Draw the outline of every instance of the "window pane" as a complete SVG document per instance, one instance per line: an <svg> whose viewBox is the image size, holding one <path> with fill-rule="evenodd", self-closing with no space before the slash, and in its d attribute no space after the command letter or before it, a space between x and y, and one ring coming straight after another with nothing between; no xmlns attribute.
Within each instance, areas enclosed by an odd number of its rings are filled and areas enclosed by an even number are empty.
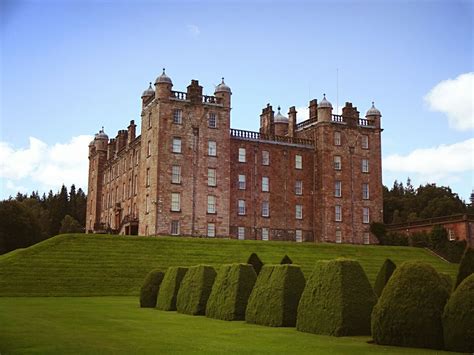
<svg viewBox="0 0 474 355"><path fill-rule="evenodd" d="M341 145L341 133L337 131L335 132L334 133L334 145L338 146Z"/></svg>
<svg viewBox="0 0 474 355"><path fill-rule="evenodd" d="M269 152L267 151L263 151L262 154L262 165L269 165Z"/></svg>
<svg viewBox="0 0 474 355"><path fill-rule="evenodd" d="M296 155L295 158L295 168L298 169L302 169L302 156L300 155Z"/></svg>
<svg viewBox="0 0 474 355"><path fill-rule="evenodd" d="M369 172L369 163L368 159L362 159L362 172L366 173Z"/></svg>
<svg viewBox="0 0 474 355"><path fill-rule="evenodd" d="M211 195L209 196L208 197L208 201L207 212L210 213L216 213L216 197Z"/></svg>
<svg viewBox="0 0 474 355"><path fill-rule="evenodd" d="M269 190L269 178L267 177L262 177L262 192L268 192Z"/></svg>
<svg viewBox="0 0 474 355"><path fill-rule="evenodd" d="M171 200L171 210L174 211L180 211L180 194L178 193L172 193Z"/></svg>
<svg viewBox="0 0 474 355"><path fill-rule="evenodd" d="M295 194L298 195L302 195L302 181L298 180L295 183Z"/></svg>
<svg viewBox="0 0 474 355"><path fill-rule="evenodd" d="M335 208L335 221L342 221L342 209L340 205L336 205Z"/></svg>
<svg viewBox="0 0 474 355"><path fill-rule="evenodd" d="M182 124L182 110L178 109L175 109L173 113L173 123L178 124Z"/></svg>
<svg viewBox="0 0 474 355"><path fill-rule="evenodd" d="M174 235L178 235L179 233L179 221L174 220L172 221L171 222L171 234Z"/></svg>
<svg viewBox="0 0 474 355"><path fill-rule="evenodd" d="M244 190L246 189L246 176L241 174L240 175L239 173L238 180L239 189Z"/></svg>
<svg viewBox="0 0 474 355"><path fill-rule="evenodd" d="M342 193L342 185L341 181L336 181L335 184L335 191L334 193L335 197L341 197Z"/></svg>
<svg viewBox="0 0 474 355"><path fill-rule="evenodd" d="M216 128L217 126L217 124L216 113L209 113L208 124L210 128Z"/></svg>
<svg viewBox="0 0 474 355"><path fill-rule="evenodd" d="M173 142L172 149L173 153L181 153L181 138L173 138Z"/></svg>
<svg viewBox="0 0 474 355"><path fill-rule="evenodd" d="M246 149L244 148L239 148L239 152L238 161L241 162L246 162Z"/></svg>
<svg viewBox="0 0 474 355"><path fill-rule="evenodd" d="M335 238L336 236L336 243L342 243L342 232L340 231L336 231Z"/></svg>
<svg viewBox="0 0 474 355"><path fill-rule="evenodd" d="M243 227L238 227L238 239L240 240L244 240L245 238L245 228Z"/></svg>
<svg viewBox="0 0 474 355"><path fill-rule="evenodd" d="M178 185L181 181L181 167L179 166L172 166L172 183L178 183Z"/></svg>
<svg viewBox="0 0 474 355"><path fill-rule="evenodd" d="M295 209L296 214L296 216L295 214L296 219L302 219L302 205L296 205L296 211Z"/></svg>
<svg viewBox="0 0 474 355"><path fill-rule="evenodd" d="M302 230L296 230L295 232L295 236L296 242L301 242L303 241L302 234Z"/></svg>
<svg viewBox="0 0 474 355"><path fill-rule="evenodd" d="M337 170L341 170L342 166L341 161L341 157L339 156L334 156L334 169Z"/></svg>
<svg viewBox="0 0 474 355"><path fill-rule="evenodd" d="M212 168L208 168L208 186L216 186L216 169Z"/></svg>
<svg viewBox="0 0 474 355"><path fill-rule="evenodd" d="M370 220L369 215L369 208L365 207L363 209L363 223L369 223Z"/></svg>
<svg viewBox="0 0 474 355"><path fill-rule="evenodd" d="M207 236L210 237L215 237L215 224L213 223L208 223L207 228Z"/></svg>
<svg viewBox="0 0 474 355"><path fill-rule="evenodd" d="M362 135L361 140L362 138L362 140L361 144L363 149L368 149L369 147L369 137L366 135Z"/></svg>
<svg viewBox="0 0 474 355"><path fill-rule="evenodd" d="M238 200L238 214L241 215L245 215L246 211L245 200Z"/></svg>
<svg viewBox="0 0 474 355"><path fill-rule="evenodd" d="M269 202L267 201L263 201L262 204L262 216L264 217L268 217L269 215Z"/></svg>
<svg viewBox="0 0 474 355"><path fill-rule="evenodd" d="M209 141L208 144L208 155L211 156L215 156L217 155L216 146L216 142L214 141Z"/></svg>
<svg viewBox="0 0 474 355"><path fill-rule="evenodd" d="M262 228L262 240L264 241L268 241L269 239L269 229L267 228Z"/></svg>

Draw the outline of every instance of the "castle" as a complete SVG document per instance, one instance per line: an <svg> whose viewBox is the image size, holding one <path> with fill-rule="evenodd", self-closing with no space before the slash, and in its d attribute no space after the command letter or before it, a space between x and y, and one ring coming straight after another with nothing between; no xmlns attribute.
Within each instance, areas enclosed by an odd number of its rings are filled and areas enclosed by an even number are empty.
<svg viewBox="0 0 474 355"><path fill-rule="evenodd" d="M381 135L381 113L373 105L361 119L356 107L347 101L341 115L332 114L333 107L325 97L318 103L316 99L309 102L309 119L297 123L297 112L294 106L289 108L288 117L268 105L261 111L259 132L232 129L230 125L231 89L223 81L215 89L214 96L206 96L197 80L192 80L186 92L174 91L172 81L164 71L142 95L141 135L137 137L135 121L131 121L127 130L120 130L115 138L109 139L102 129L89 145L89 172L86 229L89 233L113 232L121 234L202 236L260 240L278 240L370 244L378 241L369 231L370 222L382 220Z"/></svg>

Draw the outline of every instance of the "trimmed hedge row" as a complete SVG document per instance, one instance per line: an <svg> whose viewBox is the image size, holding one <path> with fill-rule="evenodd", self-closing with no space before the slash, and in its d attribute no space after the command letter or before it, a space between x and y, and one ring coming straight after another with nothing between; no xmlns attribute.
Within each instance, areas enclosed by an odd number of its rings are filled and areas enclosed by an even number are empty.
<svg viewBox="0 0 474 355"><path fill-rule="evenodd" d="M182 281L177 296L176 308L178 312L194 315L205 315L207 302L213 286L216 275L216 271L212 266L202 265L198 265L189 268Z"/></svg>
<svg viewBox="0 0 474 355"><path fill-rule="evenodd" d="M220 268L218 272L207 303L206 312L207 317L231 321L234 320L244 320L248 299L256 281L257 277L256 273L252 265L246 264L234 264L230 265L225 265Z"/></svg>
<svg viewBox="0 0 474 355"><path fill-rule="evenodd" d="M188 269L187 267L170 267L166 272L160 287L160 291L157 298L157 303L156 307L161 310L168 311L176 311L176 307L177 295L182 281Z"/></svg>
<svg viewBox="0 0 474 355"><path fill-rule="evenodd" d="M386 259L379 272L376 279L374 286L374 291L378 298L379 297L380 297L385 286L392 275L396 268L396 265L390 259Z"/></svg>
<svg viewBox="0 0 474 355"><path fill-rule="evenodd" d="M276 327L293 327L296 323L296 313L299 300L305 286L305 279L300 267L295 265L286 264L284 265L265 265L261 270L249 299L246 311L245 320L250 323Z"/></svg>
<svg viewBox="0 0 474 355"><path fill-rule="evenodd" d="M464 252L460 262L459 268L457 276L455 288L457 288L465 278L474 273L474 249L469 247L467 247Z"/></svg>
<svg viewBox="0 0 474 355"><path fill-rule="evenodd" d="M372 313L372 336L377 344L441 349L443 345L443 331L441 320L443 309L449 297L449 293L441 277L432 266L418 262L406 262L397 268L388 282Z"/></svg>
<svg viewBox="0 0 474 355"><path fill-rule="evenodd" d="M246 263L252 265L257 275L259 274L264 264L263 263L256 253L252 253L249 257Z"/></svg>
<svg viewBox="0 0 474 355"><path fill-rule="evenodd" d="M156 307L157 300L157 296L164 276L163 272L157 269L155 269L148 273L142 286L140 292L140 307L145 308L152 308Z"/></svg>
<svg viewBox="0 0 474 355"><path fill-rule="evenodd" d="M318 262L309 279L304 290L298 307L296 327L299 331L337 336L370 335L370 315L377 300L376 296L364 271L357 261L346 259L337 259L335 260Z"/></svg>

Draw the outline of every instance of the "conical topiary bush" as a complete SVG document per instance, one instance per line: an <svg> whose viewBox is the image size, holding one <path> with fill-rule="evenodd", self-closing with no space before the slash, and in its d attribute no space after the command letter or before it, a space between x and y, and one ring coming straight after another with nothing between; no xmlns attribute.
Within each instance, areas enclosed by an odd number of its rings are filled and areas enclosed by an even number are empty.
<svg viewBox="0 0 474 355"><path fill-rule="evenodd" d="M194 315L203 315L205 314L207 302L216 276L216 272L212 266L202 265L197 265L189 268L182 281L178 292L176 306L178 312Z"/></svg>
<svg viewBox="0 0 474 355"><path fill-rule="evenodd" d="M396 268L396 265L390 259L386 259L383 264L377 276L374 286L374 291L378 298L379 297L380 297L385 286L392 275Z"/></svg>
<svg viewBox="0 0 474 355"><path fill-rule="evenodd" d="M248 299L256 281L257 276L253 267L248 264L233 264L229 265L224 265L219 269L210 295L206 307L206 317L231 321L236 320L244 320Z"/></svg>
<svg viewBox="0 0 474 355"><path fill-rule="evenodd" d="M376 343L387 345L441 349L443 345L443 333L441 318L449 294L439 274L431 265L412 261L404 263L397 268L388 282L372 312L371 323L372 335Z"/></svg>
<svg viewBox="0 0 474 355"><path fill-rule="evenodd" d="M307 282L299 303L296 327L298 331L337 336L370 335L370 319L372 310L376 302L377 298L363 269L357 261L346 259L338 259L318 262Z"/></svg>
<svg viewBox="0 0 474 355"><path fill-rule="evenodd" d="M252 253L249 257L246 263L252 265L257 275L259 274L264 264L263 263L256 253Z"/></svg>
<svg viewBox="0 0 474 355"><path fill-rule="evenodd" d="M156 307L161 310L168 311L176 311L176 305L177 295L182 281L188 269L187 267L170 267L166 272L160 287L160 291L157 298L157 303Z"/></svg>
<svg viewBox="0 0 474 355"><path fill-rule="evenodd" d="M474 353L474 274L472 274L464 279L458 287L453 293L449 299L444 309L443 318L443 325L445 348L451 351Z"/></svg>
<svg viewBox="0 0 474 355"><path fill-rule="evenodd" d="M157 297L164 274L161 270L156 269L149 272L141 288L140 295L140 307L145 308L155 308L157 301Z"/></svg>
<svg viewBox="0 0 474 355"><path fill-rule="evenodd" d="M281 265L286 264L293 264L293 262L289 256L287 255L285 255L280 262Z"/></svg>
<svg viewBox="0 0 474 355"><path fill-rule="evenodd" d="M474 273L474 249L470 247L467 247L462 257L460 262L456 281L455 288L457 288L460 283L467 277L473 273Z"/></svg>

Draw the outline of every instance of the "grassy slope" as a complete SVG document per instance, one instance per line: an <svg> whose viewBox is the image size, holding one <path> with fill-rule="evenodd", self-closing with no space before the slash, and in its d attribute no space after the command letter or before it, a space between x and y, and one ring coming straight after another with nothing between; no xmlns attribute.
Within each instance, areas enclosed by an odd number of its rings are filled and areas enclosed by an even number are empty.
<svg viewBox="0 0 474 355"><path fill-rule="evenodd" d="M136 297L38 298L5 298L0 298L0 353L76 354L119 353L129 354L196 353L208 354L237 353L260 354L439 354L444 352L422 349L401 348L368 344L369 337L345 337L341 338L298 332L293 328L273 328L247 324L243 322L230 322L201 317L196 317L153 309L139 309Z"/></svg>
<svg viewBox="0 0 474 355"><path fill-rule="evenodd" d="M203 263L213 265L246 261L251 252L256 252L264 263L278 263L284 254L288 254L296 264L301 264L304 273L308 275L317 260L345 257L357 259L362 265L372 283L385 258L389 257L398 264L406 260L420 260L432 264L437 270L449 273L454 278L457 265L447 263L420 248L316 244L303 243L224 240L220 239L129 237L78 234L58 236L26 249L0 256L0 296L40 296L45 295L66 296L123 295L136 295L146 274L153 268L166 268L170 266L185 266Z"/></svg>

